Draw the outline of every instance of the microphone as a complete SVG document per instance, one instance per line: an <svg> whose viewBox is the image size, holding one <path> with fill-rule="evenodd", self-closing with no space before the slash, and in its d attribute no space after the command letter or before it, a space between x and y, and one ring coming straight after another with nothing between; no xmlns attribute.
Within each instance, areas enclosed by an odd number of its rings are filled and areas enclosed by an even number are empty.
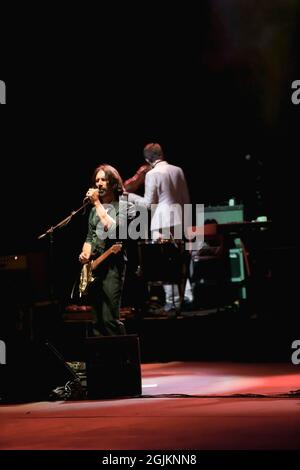
<svg viewBox="0 0 300 470"><path fill-rule="evenodd" d="M91 202L90 199L90 197L89 196L85 196L83 200L84 202L87 201ZM96 189L98 193L98 196L102 195L101 194L101 190L98 188L94 188L92 189Z"/></svg>

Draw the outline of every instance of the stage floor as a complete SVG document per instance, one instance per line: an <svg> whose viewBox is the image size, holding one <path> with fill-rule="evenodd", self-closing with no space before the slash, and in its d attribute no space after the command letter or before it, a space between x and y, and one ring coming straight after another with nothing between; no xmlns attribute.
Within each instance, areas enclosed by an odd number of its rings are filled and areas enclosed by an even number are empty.
<svg viewBox="0 0 300 470"><path fill-rule="evenodd" d="M5 405L0 406L1 425L0 430L0 449L91 449L106 450L171 449L216 450L300 449L300 393L288 395L290 391L300 390L300 367L285 363L262 363L258 364L219 362L170 362L142 364L143 397L90 401L63 401Z"/></svg>

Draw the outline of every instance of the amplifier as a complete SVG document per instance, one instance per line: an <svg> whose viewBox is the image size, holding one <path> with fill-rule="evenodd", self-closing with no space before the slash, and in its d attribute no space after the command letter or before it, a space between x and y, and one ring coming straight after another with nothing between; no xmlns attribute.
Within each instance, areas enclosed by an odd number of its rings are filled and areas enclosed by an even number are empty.
<svg viewBox="0 0 300 470"><path fill-rule="evenodd" d="M49 292L46 255L42 252L27 252L29 253L17 254L8 254L0 255L0 284L4 293L4 297L16 300L18 299L21 301L24 299L38 300L42 299L49 298Z"/></svg>
<svg viewBox="0 0 300 470"><path fill-rule="evenodd" d="M0 270L26 270L28 267L28 263L27 256L25 255L4 255L0 256Z"/></svg>
<svg viewBox="0 0 300 470"><path fill-rule="evenodd" d="M245 272L244 267L243 250L240 248L230 248L229 253L230 260L231 274L231 281L234 282L241 282L245 280Z"/></svg>
<svg viewBox="0 0 300 470"><path fill-rule="evenodd" d="M205 206L204 211L204 221L214 219L217 223L221 224L235 222L244 222L244 205L236 205L234 206Z"/></svg>

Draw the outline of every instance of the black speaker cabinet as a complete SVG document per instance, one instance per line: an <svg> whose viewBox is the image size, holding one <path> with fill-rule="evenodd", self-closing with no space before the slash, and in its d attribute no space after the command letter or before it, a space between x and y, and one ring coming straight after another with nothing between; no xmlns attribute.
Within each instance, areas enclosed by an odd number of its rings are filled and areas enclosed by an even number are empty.
<svg viewBox="0 0 300 470"><path fill-rule="evenodd" d="M86 357L87 379L87 394L88 398L93 399L132 396L138 396L142 394L140 356L139 339L137 335L123 335L125 336L91 337L86 339Z"/></svg>

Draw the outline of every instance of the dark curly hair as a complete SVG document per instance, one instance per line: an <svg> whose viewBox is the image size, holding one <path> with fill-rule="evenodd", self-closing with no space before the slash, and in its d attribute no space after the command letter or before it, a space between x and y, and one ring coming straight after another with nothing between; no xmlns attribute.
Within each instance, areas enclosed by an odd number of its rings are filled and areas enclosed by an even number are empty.
<svg viewBox="0 0 300 470"><path fill-rule="evenodd" d="M108 164L103 163L105 164L100 164L94 171L92 178L92 183L94 186L97 173L101 170L104 171L106 177L110 186L113 190L115 197L122 195L125 190L122 179L119 173L115 168Z"/></svg>

